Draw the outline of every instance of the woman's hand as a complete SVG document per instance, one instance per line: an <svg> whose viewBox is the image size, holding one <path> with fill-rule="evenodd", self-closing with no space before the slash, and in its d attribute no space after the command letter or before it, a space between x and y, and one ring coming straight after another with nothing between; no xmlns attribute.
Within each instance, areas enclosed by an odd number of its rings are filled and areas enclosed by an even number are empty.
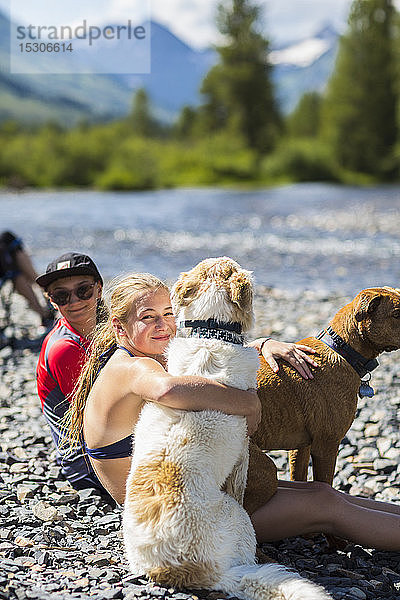
<svg viewBox="0 0 400 600"><path fill-rule="evenodd" d="M257 391L253 389L246 391L251 395L249 403L249 408L251 412L246 416L247 428L248 435L251 436L257 429L260 423L262 416L262 409L260 401L257 394Z"/></svg>
<svg viewBox="0 0 400 600"><path fill-rule="evenodd" d="M308 346L300 344L282 342L270 339L260 338L249 344L261 351L264 358L275 373L279 371L279 365L276 359L282 359L293 367L305 379L312 379L313 375L310 369L309 364L313 367L318 367L318 365L312 358L305 353L315 354L315 350Z"/></svg>

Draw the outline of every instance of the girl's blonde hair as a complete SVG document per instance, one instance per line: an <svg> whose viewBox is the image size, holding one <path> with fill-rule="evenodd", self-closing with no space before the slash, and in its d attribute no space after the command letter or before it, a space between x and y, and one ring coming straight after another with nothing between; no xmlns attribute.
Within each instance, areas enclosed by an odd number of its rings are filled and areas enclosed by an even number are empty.
<svg viewBox="0 0 400 600"><path fill-rule="evenodd" d="M70 407L63 420L63 429L65 433L65 441L72 447L80 446L82 442L83 416L87 398L100 370L117 348L117 340L112 320L115 316L122 325L126 325L131 314L134 302L145 292L154 291L162 289L169 293L168 286L156 277L148 273L133 273L113 280L107 287L105 293L105 300L108 314L106 320L97 326L93 335L89 351L74 390Z"/></svg>

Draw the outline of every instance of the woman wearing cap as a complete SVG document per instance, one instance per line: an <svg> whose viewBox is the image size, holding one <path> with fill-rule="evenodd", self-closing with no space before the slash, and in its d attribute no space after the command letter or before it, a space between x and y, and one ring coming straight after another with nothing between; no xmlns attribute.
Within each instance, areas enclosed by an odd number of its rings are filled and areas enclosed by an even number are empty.
<svg viewBox="0 0 400 600"><path fill-rule="evenodd" d="M68 253L61 256L47 266L46 272L35 280L44 289L54 308L59 311L61 317L46 337L42 346L37 367L37 384L38 394L41 400L43 413L50 427L52 436L57 449L57 461L61 466L62 473L75 488L96 487L103 489L86 457L80 452L60 447L61 421L69 407L69 399L79 375L90 344L90 338L95 328L101 300L103 280L95 264L89 256L77 253Z"/></svg>

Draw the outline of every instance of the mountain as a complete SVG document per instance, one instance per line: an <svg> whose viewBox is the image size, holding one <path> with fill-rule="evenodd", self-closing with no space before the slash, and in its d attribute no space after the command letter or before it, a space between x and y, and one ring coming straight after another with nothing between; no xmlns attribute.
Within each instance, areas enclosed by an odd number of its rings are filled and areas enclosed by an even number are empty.
<svg viewBox="0 0 400 600"><path fill-rule="evenodd" d="M115 78L123 88L130 91L130 98L138 88L145 88L150 98L156 113L165 120L172 120L184 105L198 105L200 101L199 89L203 78L217 60L216 51L208 49L201 51L193 49L163 26L158 23L153 21L145 27L151 31L151 74L136 75L116 74ZM113 58L113 64L126 62L126 58L131 52L131 41L121 39L115 49L116 54ZM96 64L106 64L109 59L109 45L106 40L100 40L96 45L96 51L95 56ZM85 57L89 61L89 52Z"/></svg>
<svg viewBox="0 0 400 600"><path fill-rule="evenodd" d="M133 90L144 87L147 91L154 105L160 107L171 117L176 115L184 105L198 105L200 101L199 91L203 78L217 60L216 52L210 49L201 51L195 50L174 35L165 27L153 21L151 25L151 74L138 76L122 76L121 80Z"/></svg>
<svg viewBox="0 0 400 600"><path fill-rule="evenodd" d="M0 121L11 119L27 124L36 124L48 121L55 121L68 126L73 125L82 120L95 121L105 121L126 114L133 93L113 75L58 75L54 74L36 75L10 73L9 61L10 33L10 22L6 16L0 12Z"/></svg>
<svg viewBox="0 0 400 600"><path fill-rule="evenodd" d="M327 24L320 29L316 34L308 38L291 43L272 49L269 58L274 67L273 78L276 87L278 100L283 112L287 114L293 110L301 97L305 92L316 91L322 92L334 68L338 48L339 34L331 25Z"/></svg>
<svg viewBox="0 0 400 600"><path fill-rule="evenodd" d="M184 105L199 105L201 101L199 90L202 80L207 72L217 62L217 53L211 49L201 51L193 49L160 24L151 21L151 75L115 74L111 75L11 74L8 67L9 57L9 32L10 24L6 16L0 12L0 121L11 118L27 123L37 123L53 120L69 126L82 120L95 121L105 121L127 114L130 109L135 90L144 87L148 93L156 116L166 122L172 122ZM322 90L333 69L338 43L338 33L328 25L309 38L271 48L270 60L274 66L273 76L280 105L286 113L291 111L305 91ZM79 55L83 64L90 64L90 60L96 60L96 64L106 61L107 41L96 45L96 55ZM125 55L130 49L121 41L118 45L117 51Z"/></svg>

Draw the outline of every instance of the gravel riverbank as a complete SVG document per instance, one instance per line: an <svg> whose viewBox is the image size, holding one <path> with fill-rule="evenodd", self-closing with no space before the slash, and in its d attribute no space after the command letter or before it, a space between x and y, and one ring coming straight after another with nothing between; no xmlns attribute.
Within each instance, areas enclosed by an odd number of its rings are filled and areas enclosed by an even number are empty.
<svg viewBox="0 0 400 600"><path fill-rule="evenodd" d="M16 348L5 347L0 350L0 589L0 598L13 600L38 599L49 600L122 598L126 600L155 597L178 600L201 598L215 600L226 596L213 592L178 592L161 588L129 574L124 556L120 531L120 510L108 504L93 490L75 491L59 477L49 432L42 416L35 386L34 373L38 351L38 331L34 315L27 311L22 301L16 298L13 307L14 321L19 323L13 330L17 337ZM398 503L400 499L400 460L399 410L400 376L398 369L399 352L381 356L380 367L373 373L372 382L376 394L373 398L360 400L357 418L341 445L334 484L337 488L352 494ZM295 538L262 546L265 553L324 586L335 599L364 600L375 598L400 599L400 553L378 552L350 544L342 551L329 549L322 535L313 539ZM318 332L341 306L352 298L306 292L298 295L258 287L254 335L266 334L287 341L295 340ZM286 453L273 452L281 478L288 478Z"/></svg>

